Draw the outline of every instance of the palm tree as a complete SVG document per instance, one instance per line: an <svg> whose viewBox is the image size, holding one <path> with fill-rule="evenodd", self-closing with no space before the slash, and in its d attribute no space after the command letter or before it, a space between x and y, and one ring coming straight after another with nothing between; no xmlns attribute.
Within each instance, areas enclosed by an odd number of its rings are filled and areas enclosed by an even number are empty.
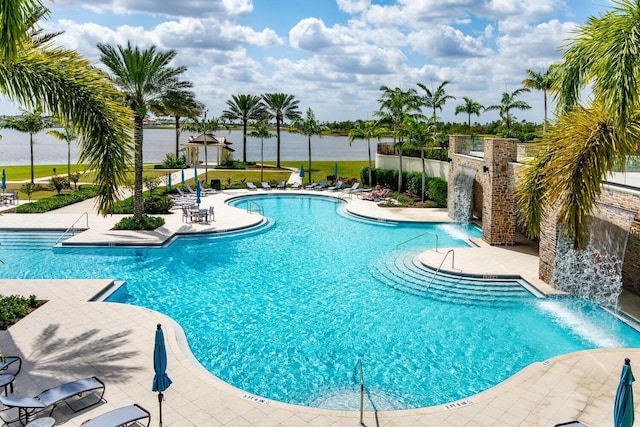
<svg viewBox="0 0 640 427"><path fill-rule="evenodd" d="M247 150L247 125L249 120L260 120L264 118L266 114L265 107L260 96L242 94L240 95L232 95L232 99L226 101L229 108L229 110L223 110L222 118L230 120L240 120L243 124L243 162L247 164L247 158L246 154Z"/></svg>
<svg viewBox="0 0 640 427"><path fill-rule="evenodd" d="M249 136L259 138L261 139L261 165L260 169L261 173L261 182L265 181L263 175L264 163L264 138L270 138L274 136L273 134L269 132L269 126L268 119L264 119L254 124L254 130L248 134Z"/></svg>
<svg viewBox="0 0 640 427"><path fill-rule="evenodd" d="M99 44L97 46L101 53L101 60L111 73L111 77L116 86L123 92L124 101L133 115L134 130L133 134L134 142L134 183L133 216L136 221L141 222L144 214L143 197L143 121L150 110L160 110L164 102L172 92L185 90L193 85L189 82L179 80L179 76L186 71L186 67L170 67L169 64L176 55L176 51L157 52L155 46L142 50L127 43L127 47L119 45L115 48L109 45Z"/></svg>
<svg viewBox="0 0 640 427"><path fill-rule="evenodd" d="M543 134L546 133L548 119L547 118L548 105L547 96L548 92L553 89L555 80L553 65L541 73L530 69L525 70L528 75L522 82L525 88L543 91L544 111Z"/></svg>
<svg viewBox="0 0 640 427"><path fill-rule="evenodd" d="M306 110L306 117L303 119L296 119L292 124L292 129L293 131L307 136L308 140L308 175L309 183L312 183L312 162L311 139L312 135L319 135L320 137L325 128L316 119L311 107Z"/></svg>
<svg viewBox="0 0 640 427"><path fill-rule="evenodd" d="M417 94L414 88L404 91L398 87L392 89L386 86L381 86L380 90L384 92L379 100L381 109L373 114L380 117L380 122L386 124L388 128L391 128L394 140L393 146L398 152L399 163L398 186L398 191L402 192L402 182L403 178L402 167L402 152L404 144L404 140L401 131L407 119L420 112L420 98Z"/></svg>
<svg viewBox="0 0 640 427"><path fill-rule="evenodd" d="M9 99L31 109L41 108L45 112L71 124L79 134L80 161L88 163L88 167L96 172L94 183L97 189L97 207L101 214L105 214L111 210L118 198L119 188L126 180L126 170L129 157L128 147L130 139L127 132L130 127L127 110L117 102L118 93L105 74L76 52L56 46L50 37L42 36L33 30L38 19L48 13L41 0L7 0L3 4L0 16L0 92Z"/></svg>
<svg viewBox="0 0 640 427"><path fill-rule="evenodd" d="M575 36L566 46L561 63L557 67L558 110L560 115L556 124L543 138L544 150L527 168L525 178L517 188L518 202L528 236L539 236L541 219L546 206L558 206L559 221L564 225L565 235L573 239L574 248L583 248L587 241L588 225L584 218L591 212L602 190L601 183L616 165L623 165L628 155L636 152L635 144L640 136L640 125L638 113L640 90L637 77L640 71L640 41L636 35L640 22L640 2L631 0L616 0L611 10L597 17L589 17L586 24L575 31ZM590 105L580 105L582 90L588 86L590 91Z"/></svg>
<svg viewBox="0 0 640 427"><path fill-rule="evenodd" d="M161 115L172 116L175 120L175 158L179 159L179 137L181 132L180 119L184 117L192 119L202 114L204 109L204 105L196 100L193 92L185 90L175 90L167 93L161 105L154 107L154 113Z"/></svg>
<svg viewBox="0 0 640 427"><path fill-rule="evenodd" d="M30 146L30 170L31 184L34 184L34 157L33 150L34 140L33 135L49 127L42 117L42 113L39 109L32 111L23 111L23 114L17 117L9 117L3 126L3 127L15 130L29 134Z"/></svg>
<svg viewBox="0 0 640 427"><path fill-rule="evenodd" d="M490 106L485 108L485 111L494 110L498 110L501 118L505 126L506 130L504 133L505 137L511 137L511 126L514 118L511 113L511 110L515 109L520 110L527 110L531 108L529 104L516 98L522 94L531 91L527 88L520 88L510 93L504 91L500 104Z"/></svg>
<svg viewBox="0 0 640 427"><path fill-rule="evenodd" d="M72 142L76 140L78 136L72 126L67 122L63 127L61 131L56 129L51 129L47 131L47 134L54 136L55 138L66 142L68 146L67 155L67 176L69 180L71 176L71 170L70 166L71 160L71 151L70 147Z"/></svg>
<svg viewBox="0 0 640 427"><path fill-rule="evenodd" d="M468 114L468 124L469 132L471 135L471 115L474 114L478 117L484 108L480 103L476 102L470 98L463 96L464 104L461 104L456 107L455 114L456 115L463 113Z"/></svg>
<svg viewBox="0 0 640 427"><path fill-rule="evenodd" d="M280 127L284 119L295 120L301 117L298 107L299 101L292 95L281 93L267 93L262 95L267 110L276 121L277 145L277 167L280 168L280 156L281 138Z"/></svg>
<svg viewBox="0 0 640 427"><path fill-rule="evenodd" d="M433 129L435 126L435 122L433 118L431 118L426 122L423 115L415 115L407 118L401 131L401 133L404 137L406 139L405 146L408 147L419 149L421 154L422 175L421 190L421 201L424 202L425 198L426 172L424 157L424 149L434 144L436 139L433 136Z"/></svg>
<svg viewBox="0 0 640 427"><path fill-rule="evenodd" d="M381 126L379 122L373 120L361 121L359 120L356 127L350 131L348 136L350 147L355 139L364 139L367 141L368 157L368 185L373 185L372 180L372 168L373 166L372 161L371 146L370 142L373 137L379 140L382 135L386 130Z"/></svg>
<svg viewBox="0 0 640 427"><path fill-rule="evenodd" d="M437 130L437 110L442 111L445 104L449 99L456 99L453 95L446 95L445 86L451 82L446 80L445 79L434 91L432 87L430 90L426 85L420 83L416 84L427 93L426 94L423 99L424 105L427 107L432 109L433 113L433 122L436 126L434 129L434 137Z"/></svg>
<svg viewBox="0 0 640 427"><path fill-rule="evenodd" d="M217 131L220 127L221 122L214 117L207 119L207 111L204 111L202 119L195 118L184 123L183 128L186 130L193 131L203 135L204 140L205 166L205 182L208 182L208 165L207 134Z"/></svg>

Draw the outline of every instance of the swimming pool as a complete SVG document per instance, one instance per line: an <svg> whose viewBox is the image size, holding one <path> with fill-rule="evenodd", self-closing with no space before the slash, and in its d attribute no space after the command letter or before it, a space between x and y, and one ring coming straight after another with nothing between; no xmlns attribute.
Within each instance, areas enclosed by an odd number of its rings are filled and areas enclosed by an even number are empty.
<svg viewBox="0 0 640 427"><path fill-rule="evenodd" d="M446 277L426 291L417 287L431 278L412 263L416 253L434 245L430 230L439 233L439 247L465 246L468 235L480 235L476 229L460 229L450 224L379 223L340 215L341 203L324 197L282 196L254 197L271 221L259 230L232 235L180 238L166 248L65 248L30 250L0 248L0 257L24 278L56 278L79 277L78 264L83 266L81 278L111 277L127 282L108 300L144 306L167 314L182 325L194 355L209 371L230 384L255 395L295 404L340 409L358 409L359 400L355 364L361 359L368 392L376 409L401 409L434 405L461 399L495 385L531 363L569 352L598 347L640 347L639 333L599 308L572 298L538 299L513 281L483 282L483 289L474 288L472 281ZM424 236L402 245L397 245L419 235ZM404 278L399 281L389 280L394 276ZM449 294L440 290L449 285ZM244 199L235 201L243 208Z"/></svg>

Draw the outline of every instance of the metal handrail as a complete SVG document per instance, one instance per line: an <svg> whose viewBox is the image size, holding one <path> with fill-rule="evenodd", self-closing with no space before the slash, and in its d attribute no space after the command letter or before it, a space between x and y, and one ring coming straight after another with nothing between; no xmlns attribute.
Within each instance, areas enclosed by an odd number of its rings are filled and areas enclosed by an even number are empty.
<svg viewBox="0 0 640 427"><path fill-rule="evenodd" d="M419 238L427 234L429 234L435 236L436 240L435 251L438 252L438 234L430 231L428 231L421 234L411 238L398 244L396 247L396 249L400 247L402 245Z"/></svg>
<svg viewBox="0 0 640 427"><path fill-rule="evenodd" d="M264 216L264 210L262 206L255 202L251 201L247 201L247 212L250 213L254 212L254 208L253 210L252 207L253 206L257 207L257 209L255 209L255 211L260 213L260 214Z"/></svg>
<svg viewBox="0 0 640 427"><path fill-rule="evenodd" d="M446 253L442 261L437 269L434 273L428 285L427 284L427 289L430 287L433 281L440 270L450 252L452 255L452 268L454 268L455 254L454 249L449 249Z"/></svg>
<svg viewBox="0 0 640 427"><path fill-rule="evenodd" d="M64 237L64 236L70 232L73 232L75 236L75 227L78 222L84 217L86 217L86 229L90 228L89 227L88 220L88 212L84 212L78 219L76 219L72 225L66 229L64 233L57 239L54 245L59 243Z"/></svg>
<svg viewBox="0 0 640 427"><path fill-rule="evenodd" d="M360 381L360 425L363 426L365 425L363 421L364 399L364 394L365 386L363 372L362 364L362 360L359 358L355 367L356 371L357 370L359 369Z"/></svg>

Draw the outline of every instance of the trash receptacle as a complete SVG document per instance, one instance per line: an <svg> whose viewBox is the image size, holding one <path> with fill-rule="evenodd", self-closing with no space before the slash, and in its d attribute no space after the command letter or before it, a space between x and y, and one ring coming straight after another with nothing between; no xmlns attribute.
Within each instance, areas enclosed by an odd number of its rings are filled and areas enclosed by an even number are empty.
<svg viewBox="0 0 640 427"><path fill-rule="evenodd" d="M210 183L211 188L215 190L221 190L221 183L220 179L212 179Z"/></svg>

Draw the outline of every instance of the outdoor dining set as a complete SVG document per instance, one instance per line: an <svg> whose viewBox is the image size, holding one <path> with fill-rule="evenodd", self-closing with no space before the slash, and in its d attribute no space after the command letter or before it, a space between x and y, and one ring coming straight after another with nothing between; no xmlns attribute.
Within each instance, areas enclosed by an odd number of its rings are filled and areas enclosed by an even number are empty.
<svg viewBox="0 0 640 427"><path fill-rule="evenodd" d="M202 208L198 205L182 205L182 218L184 222L204 222L215 221L214 209L213 205L208 208Z"/></svg>

